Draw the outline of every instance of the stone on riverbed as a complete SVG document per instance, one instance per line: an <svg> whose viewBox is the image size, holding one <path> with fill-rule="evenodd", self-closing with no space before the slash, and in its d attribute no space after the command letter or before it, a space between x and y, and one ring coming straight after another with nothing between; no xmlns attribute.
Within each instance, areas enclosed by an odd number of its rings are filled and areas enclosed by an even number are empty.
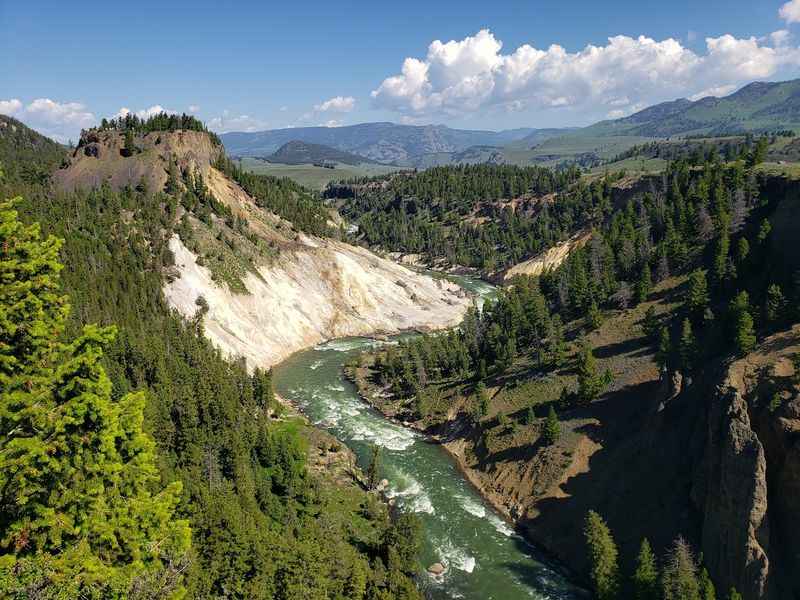
<svg viewBox="0 0 800 600"><path fill-rule="evenodd" d="M444 566L440 562L436 562L428 567L428 572L435 576L439 576L443 574L446 570Z"/></svg>

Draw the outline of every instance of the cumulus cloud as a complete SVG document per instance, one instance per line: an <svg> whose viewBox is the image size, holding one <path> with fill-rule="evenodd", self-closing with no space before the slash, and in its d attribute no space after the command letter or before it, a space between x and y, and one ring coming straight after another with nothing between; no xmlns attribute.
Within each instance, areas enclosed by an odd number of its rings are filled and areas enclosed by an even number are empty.
<svg viewBox="0 0 800 600"><path fill-rule="evenodd" d="M779 10L779 16L788 23L795 23L800 22L800 0L790 0L781 6Z"/></svg>
<svg viewBox="0 0 800 600"><path fill-rule="evenodd" d="M319 124L320 127L339 127L343 124L341 120L333 119L331 119Z"/></svg>
<svg viewBox="0 0 800 600"><path fill-rule="evenodd" d="M201 106L192 104L188 106L188 112L192 114L194 114L200 111L200 107Z"/></svg>
<svg viewBox="0 0 800 600"><path fill-rule="evenodd" d="M14 116L38 131L61 142L65 142L69 139L77 136L80 129L93 126L97 120L94 114L88 110L84 104L77 102L60 102L47 98L37 98L25 105L20 99L0 100L0 113Z"/></svg>
<svg viewBox="0 0 800 600"><path fill-rule="evenodd" d="M336 96L314 106L314 112L336 112L343 113L353 111L355 104L355 98L351 97Z"/></svg>
<svg viewBox="0 0 800 600"><path fill-rule="evenodd" d="M752 38L739 39L729 35L706 39L706 52L699 55L672 38L660 41L644 36L636 38L621 35L610 38L605 46L587 45L583 50L572 53L555 44L544 50L525 44L504 55L501 42L487 29L458 41L432 41L424 58L406 57L399 74L386 78L371 94L375 106L407 115L460 115L491 108L522 110L529 108L569 108L618 115L630 114L632 108L682 96L733 88L750 80L770 77L781 68L800 65L800 50L787 44L786 34L778 32L764 39Z"/></svg>
<svg viewBox="0 0 800 600"><path fill-rule="evenodd" d="M229 111L225 110L221 116L215 117L207 122L207 126L212 130L219 133L224 133L234 131L254 132L266 129L269 124L264 120L244 114L238 115L232 115Z"/></svg>
<svg viewBox="0 0 800 600"><path fill-rule="evenodd" d="M177 114L177 111L167 109L159 104L157 104L145 109L141 109L134 112L127 107L123 107L113 116L116 118L122 117L123 118L129 114L134 114L143 120L162 113Z"/></svg>
<svg viewBox="0 0 800 600"><path fill-rule="evenodd" d="M15 116L21 112L23 106L22 102L18 99L11 99L9 100L0 100L0 113L9 116Z"/></svg>

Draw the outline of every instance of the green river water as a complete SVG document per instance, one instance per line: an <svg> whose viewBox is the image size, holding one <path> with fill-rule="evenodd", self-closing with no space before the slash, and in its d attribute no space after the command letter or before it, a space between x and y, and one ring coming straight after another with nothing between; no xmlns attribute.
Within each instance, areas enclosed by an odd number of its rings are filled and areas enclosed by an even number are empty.
<svg viewBox="0 0 800 600"><path fill-rule="evenodd" d="M424 538L421 556L423 567L439 561L448 569L442 577L434 577L426 573L420 576L420 584L428 599L460 598L473 600L513 600L521 598L552 599L580 598L585 596L560 574L542 561L535 548L529 545L490 507L464 478L451 458L440 446L427 442L424 436L389 421L360 399L354 387L343 375L343 365L362 350L383 343L365 338L349 338L332 341L294 355L274 369L275 390L302 410L310 421L330 432L355 452L362 468L366 467L373 445L381 446L381 476L390 482L389 496L394 497L402 509L416 512L422 518ZM495 288L483 282L462 277L453 277L455 281L482 299L491 296Z"/></svg>

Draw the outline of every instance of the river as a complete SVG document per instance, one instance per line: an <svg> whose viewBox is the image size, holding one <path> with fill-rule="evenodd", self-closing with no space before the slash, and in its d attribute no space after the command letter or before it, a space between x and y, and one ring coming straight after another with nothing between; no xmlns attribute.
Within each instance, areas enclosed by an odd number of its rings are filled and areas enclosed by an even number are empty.
<svg viewBox="0 0 800 600"><path fill-rule="evenodd" d="M364 338L348 338L332 341L295 354L274 369L274 381L277 392L302 410L311 422L329 431L354 451L362 468L366 467L374 444L381 446L380 476L390 482L389 493L403 509L418 513L423 523L423 546L420 558L424 567L440 561L447 569L443 577L421 574L420 585L427 597L434 599L459 598L470 600L508 600L535 598L571 599L585 597L561 575L543 562L534 548L529 545L491 508L465 479L450 456L443 448L427 441L423 435L389 421L361 400L354 387L343 375L343 365L363 350L385 342ZM481 281L463 277L452 277L455 281L484 300L495 292L493 287Z"/></svg>

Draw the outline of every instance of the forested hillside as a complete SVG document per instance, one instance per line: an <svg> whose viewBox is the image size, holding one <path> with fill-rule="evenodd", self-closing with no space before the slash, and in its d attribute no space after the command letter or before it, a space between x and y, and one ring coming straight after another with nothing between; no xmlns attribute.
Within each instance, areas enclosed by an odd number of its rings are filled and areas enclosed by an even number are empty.
<svg viewBox="0 0 800 600"><path fill-rule="evenodd" d="M338 482L307 467L311 433L298 418L285 415L273 397L269 372L247 370L243 362L226 362L203 336L201 320L185 321L168 308L161 290L173 260L166 241L185 226L178 213L214 220L231 218L193 178L167 177L164 190L101 187L59 193L43 177L31 182L17 157L1 144L5 176L0 182L0 198L24 195L13 207L3 204L0 313L0 348L2 355L0 518L0 586L13 597L160 598L419 598L410 576L416 571L417 524L407 515L390 520L386 507L353 482ZM279 210L286 190L272 188L270 178L242 179L264 203ZM161 131L159 119L126 126L124 122L107 126L121 134ZM19 311L34 311L41 324L30 330L17 328ZM49 154L34 152L23 158L44 171L53 161ZM47 458L44 474L35 470L23 451ZM49 500L20 511L20 493ZM102 488L118 490L98 505ZM25 135L47 148L51 146L28 130ZM33 342L42 347L42 354L29 354ZM299 226L315 227L313 217ZM57 445L47 432L58 431ZM16 294L25 294L24 304L18 304ZM143 144L138 134L132 147Z"/></svg>
<svg viewBox="0 0 800 600"><path fill-rule="evenodd" d="M590 242L573 250L564 263L536 278L519 278L483 311L470 313L461 328L443 336L430 336L365 356L350 371L364 393L380 409L442 436L479 487L538 541L586 574L601 599L629 593L642 597L726 597L733 586L747 598L786 598L798 592L792 578L795 542L777 533L747 538L748 528L760 528L767 513L779 532L797 521L797 507L758 494L768 485L779 498L793 489L791 471L799 456L785 447L796 424L800 342L791 326L800 320L800 289L797 282L800 252L786 242L796 230L797 183L760 177L752 167L756 160L721 161L719 155L694 167L688 159L672 162L666 171L613 200L600 185L587 203L582 226L593 231ZM746 364L763 364L741 383L725 368L740 356ZM698 596L673 596L676 577L697 591ZM733 416L746 405L753 422ZM637 571L629 567L642 543ZM649 569L647 582L636 578Z"/></svg>
<svg viewBox="0 0 800 600"><path fill-rule="evenodd" d="M559 172L546 168L483 164L433 168L419 172L407 172L328 185L326 197L339 200L341 214L359 226L358 238L368 245L391 251L423 254L430 259L445 258L451 265L473 266L487 274L515 263L553 244L578 227L596 202L604 184L581 186L577 193L561 194L579 179L579 171L573 168Z"/></svg>

